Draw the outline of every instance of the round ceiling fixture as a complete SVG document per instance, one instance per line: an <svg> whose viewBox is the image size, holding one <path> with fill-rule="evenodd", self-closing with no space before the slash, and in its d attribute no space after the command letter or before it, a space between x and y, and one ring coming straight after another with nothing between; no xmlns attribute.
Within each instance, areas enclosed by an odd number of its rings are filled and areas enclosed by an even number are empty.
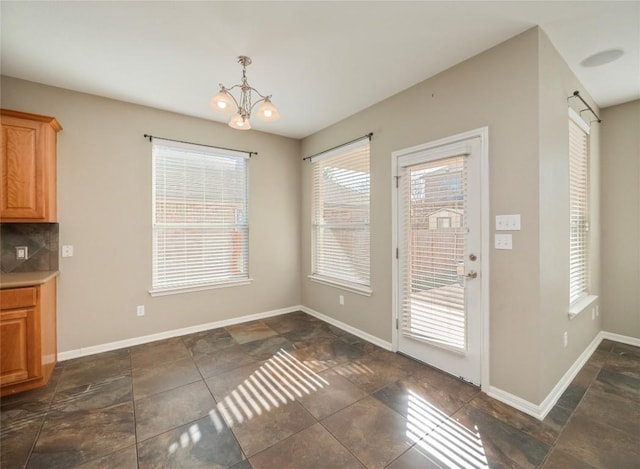
<svg viewBox="0 0 640 469"><path fill-rule="evenodd" d="M609 49L594 54L588 57L581 61L581 65L585 67L595 67L604 65L612 62L620 58L625 52L621 49Z"/></svg>

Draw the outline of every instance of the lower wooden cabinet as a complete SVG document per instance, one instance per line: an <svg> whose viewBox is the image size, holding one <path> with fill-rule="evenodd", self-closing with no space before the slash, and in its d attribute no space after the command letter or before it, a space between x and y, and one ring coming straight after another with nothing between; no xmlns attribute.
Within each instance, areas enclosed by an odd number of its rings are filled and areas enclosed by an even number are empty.
<svg viewBox="0 0 640 469"><path fill-rule="evenodd" d="M54 278L41 285L0 290L0 395L3 396L43 386L48 382L57 360L56 291L56 279Z"/></svg>

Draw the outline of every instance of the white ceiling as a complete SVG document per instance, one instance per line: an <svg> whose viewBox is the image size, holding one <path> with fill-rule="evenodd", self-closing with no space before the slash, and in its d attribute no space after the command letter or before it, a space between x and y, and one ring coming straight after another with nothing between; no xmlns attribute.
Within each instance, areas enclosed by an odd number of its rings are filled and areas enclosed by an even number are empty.
<svg viewBox="0 0 640 469"><path fill-rule="evenodd" d="M264 94L271 94L283 117L276 123L263 123L252 118L252 128L299 139L353 114L536 25L540 25L595 100L603 107L640 98L640 2L594 1L472 2L239 2L17 2L1 1L1 70L4 75L224 122L229 118L208 108L209 99L218 89L218 82L230 86L239 82L241 69L234 59L239 55L249 55L254 61L247 71L250 84ZM624 49L623 57L612 63L590 69L579 63L594 53L613 48Z"/></svg>

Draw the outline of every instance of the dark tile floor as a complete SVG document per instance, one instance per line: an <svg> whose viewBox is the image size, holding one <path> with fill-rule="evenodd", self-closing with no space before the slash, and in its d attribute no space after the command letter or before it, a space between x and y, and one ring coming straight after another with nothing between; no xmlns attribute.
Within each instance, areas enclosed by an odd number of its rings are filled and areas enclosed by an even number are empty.
<svg viewBox="0 0 640 469"><path fill-rule="evenodd" d="M305 314L299 312L68 361L59 364L48 387L1 399L1 468L41 468L255 468L473 468L494 467L517 468L640 468L640 349L604 340L545 420L541 422L484 395L475 388L441 372L375 346Z"/></svg>

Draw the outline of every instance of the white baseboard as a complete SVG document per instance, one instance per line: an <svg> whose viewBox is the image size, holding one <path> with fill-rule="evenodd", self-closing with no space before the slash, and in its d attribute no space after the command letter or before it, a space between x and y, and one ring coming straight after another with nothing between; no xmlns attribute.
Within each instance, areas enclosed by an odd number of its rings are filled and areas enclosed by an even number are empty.
<svg viewBox="0 0 640 469"><path fill-rule="evenodd" d="M543 420L551 410L566 389L597 348L601 341L605 338L602 331L596 335L592 341L561 378L554 387L541 404L534 404L524 399L492 386L486 391L489 396L538 419Z"/></svg>
<svg viewBox="0 0 640 469"><path fill-rule="evenodd" d="M300 310L323 321L333 325L354 335L390 351L392 350L392 346L391 342L385 341L379 338L354 327L305 306L299 306Z"/></svg>
<svg viewBox="0 0 640 469"><path fill-rule="evenodd" d="M149 335L127 339L58 353L58 361L62 361L123 348L147 343L155 341L184 335L237 324L302 310L302 306L293 306L285 308L232 318L183 328L166 331Z"/></svg>
<svg viewBox="0 0 640 469"><path fill-rule="evenodd" d="M58 353L58 360L62 361L165 339L232 325L298 311L302 311L383 348L392 351L392 343L379 338L331 317L307 307L300 305L237 317L148 335ZM557 383L541 404L535 404L494 386L482 387L487 395L538 419L543 420L604 338L626 344L640 347L640 339L604 331L600 331L589 345Z"/></svg>
<svg viewBox="0 0 640 469"><path fill-rule="evenodd" d="M618 334L604 331L600 332L602 338L638 347L640 347L640 338L637 338Z"/></svg>
<svg viewBox="0 0 640 469"><path fill-rule="evenodd" d="M602 340L602 332L599 332L592 341L562 377L543 401L540 405L540 420L544 419L551 410L563 393L595 351Z"/></svg>
<svg viewBox="0 0 640 469"><path fill-rule="evenodd" d="M488 388L482 387L482 390L489 396L495 399L521 411L540 420L541 420L545 417L541 417L540 406L532 403L515 395L491 385Z"/></svg>

